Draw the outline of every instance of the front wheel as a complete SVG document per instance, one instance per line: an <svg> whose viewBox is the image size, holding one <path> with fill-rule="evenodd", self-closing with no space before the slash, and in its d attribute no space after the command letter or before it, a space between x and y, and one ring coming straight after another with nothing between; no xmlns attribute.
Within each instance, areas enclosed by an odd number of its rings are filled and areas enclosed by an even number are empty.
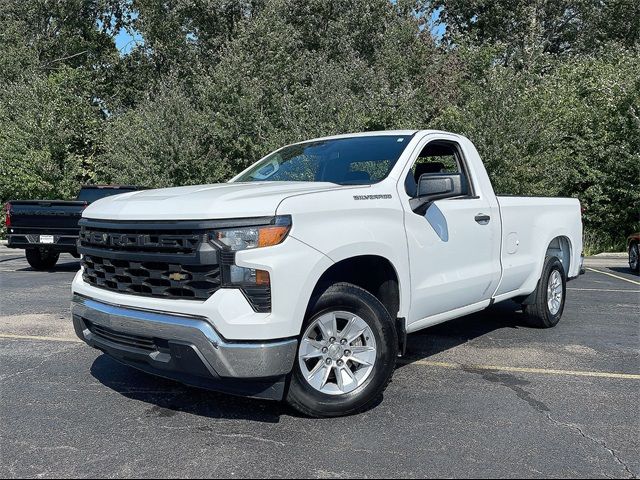
<svg viewBox="0 0 640 480"><path fill-rule="evenodd" d="M338 283L328 288L317 300L304 324L297 356L286 401L303 414L314 417L335 417L357 413L370 407L382 394L392 377L398 350L398 340L395 325L383 304L372 294L352 284Z"/></svg>
<svg viewBox="0 0 640 480"><path fill-rule="evenodd" d="M538 283L535 293L535 298L532 304L525 305L525 313L529 324L535 327L542 328L547 328L554 327L560 321L564 309L566 293L566 277L563 265L557 257L547 257L543 267L542 275Z"/></svg>
<svg viewBox="0 0 640 480"><path fill-rule="evenodd" d="M636 273L640 273L639 249L639 244L634 242L630 244L629 249L629 266L632 271Z"/></svg>
<svg viewBox="0 0 640 480"><path fill-rule="evenodd" d="M59 258L59 253L55 252L47 251L42 251L36 248L31 248L26 250L26 258L31 267L36 270L49 270L53 268L56 264Z"/></svg>

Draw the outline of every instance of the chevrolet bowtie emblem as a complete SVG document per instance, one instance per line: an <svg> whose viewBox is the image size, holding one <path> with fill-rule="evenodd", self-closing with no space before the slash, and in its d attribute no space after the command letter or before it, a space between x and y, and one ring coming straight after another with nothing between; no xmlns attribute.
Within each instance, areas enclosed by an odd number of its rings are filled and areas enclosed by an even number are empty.
<svg viewBox="0 0 640 480"><path fill-rule="evenodd" d="M173 272L175 273L171 273L168 277L170 277L168 278L174 281L181 281L186 279L187 277L187 275L182 273L177 272Z"/></svg>

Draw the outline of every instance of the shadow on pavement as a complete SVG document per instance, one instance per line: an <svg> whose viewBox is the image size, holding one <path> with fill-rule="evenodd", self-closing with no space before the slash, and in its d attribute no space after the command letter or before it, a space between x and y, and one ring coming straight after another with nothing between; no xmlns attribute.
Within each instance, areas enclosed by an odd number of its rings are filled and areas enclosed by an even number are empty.
<svg viewBox="0 0 640 480"><path fill-rule="evenodd" d="M281 415L300 416L283 402L266 401L228 395L190 387L176 382L151 375L122 364L103 354L96 359L91 368L91 375L102 384L128 398L144 402L150 405L146 412L149 417L170 417L182 412L209 418L240 419L268 423L278 423ZM520 305L512 302L504 302L486 310L438 325L409 335L406 362L398 362L397 369L413 361L425 359L497 330L507 328L527 328ZM370 408L375 408L383 399L379 398Z"/></svg>
<svg viewBox="0 0 640 480"><path fill-rule="evenodd" d="M526 322L524 314L520 305L509 300L495 305L485 310L440 324L409 335L406 357L404 362L399 362L397 368L401 368L413 361L422 360L461 345L497 330L508 328L516 329L521 328L530 329Z"/></svg>
<svg viewBox="0 0 640 480"><path fill-rule="evenodd" d="M91 375L102 384L128 398L147 403L149 407L146 411L147 417L171 417L181 412L209 418L237 419L268 423L278 423L282 414L290 415L294 412L281 402L267 401L233 396L190 387L183 384L151 375L122 364L103 354L94 361L91 368Z"/></svg>
<svg viewBox="0 0 640 480"><path fill-rule="evenodd" d="M307 418L283 402L262 400L236 396L190 387L177 382L148 374L117 362L106 354L102 354L92 363L91 375L102 384L128 398L150 404L145 413L147 417L171 417L180 412L210 418L247 420L265 423L279 423L281 415L300 418ZM372 410L384 400L381 396L366 409ZM206 432L207 426L200 429Z"/></svg>

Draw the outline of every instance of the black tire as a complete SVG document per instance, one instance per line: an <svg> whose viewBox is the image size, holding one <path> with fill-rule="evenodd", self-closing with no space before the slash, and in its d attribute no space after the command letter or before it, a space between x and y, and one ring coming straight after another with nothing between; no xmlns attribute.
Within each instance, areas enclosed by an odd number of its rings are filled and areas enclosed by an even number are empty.
<svg viewBox="0 0 640 480"><path fill-rule="evenodd" d="M367 323L373 333L376 343L376 359L372 372L364 383L351 392L338 395L329 395L314 389L303 376L297 355L286 399L292 407L305 415L316 418L345 416L357 413L369 408L379 399L391 380L395 367L398 350L398 339L395 324L384 305L373 295L360 287L346 283L336 283L327 288L313 303L309 310L302 329L301 335L316 318L328 312L340 310L356 314Z"/></svg>
<svg viewBox="0 0 640 480"><path fill-rule="evenodd" d="M632 271L637 274L640 273L640 257L639 246L637 242L632 242L629 246L629 266Z"/></svg>
<svg viewBox="0 0 640 480"><path fill-rule="evenodd" d="M535 298L533 302L524 306L527 321L529 325L538 328L548 328L555 327L561 319L565 305L566 295L566 276L563 265L557 257L547 257L545 260L541 277L538 282L535 294ZM562 296L559 308L557 312L552 312L548 304L549 297L548 292L548 288L549 280L555 271L559 272L562 288Z"/></svg>
<svg viewBox="0 0 640 480"><path fill-rule="evenodd" d="M33 269L41 271L44 270L49 270L54 268L59 258L59 253L53 252L43 252L38 249L27 249L25 253L27 261Z"/></svg>

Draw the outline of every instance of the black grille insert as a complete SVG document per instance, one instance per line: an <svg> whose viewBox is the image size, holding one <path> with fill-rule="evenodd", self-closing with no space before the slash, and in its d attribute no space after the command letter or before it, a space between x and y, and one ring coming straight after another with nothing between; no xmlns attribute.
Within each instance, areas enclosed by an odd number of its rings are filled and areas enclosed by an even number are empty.
<svg viewBox="0 0 640 480"><path fill-rule="evenodd" d="M79 243L81 247L87 247L113 251L128 251L183 254L194 254L203 241L205 235L205 231L159 230L154 229L146 230L134 229L125 231L89 226L82 226L79 236Z"/></svg>
<svg viewBox="0 0 640 480"><path fill-rule="evenodd" d="M145 337L117 331L93 323L83 318L84 323L92 334L104 340L121 345L151 352L157 350L156 344L153 338Z"/></svg>
<svg viewBox="0 0 640 480"><path fill-rule="evenodd" d="M113 259L84 254L82 260L84 281L93 286L122 293L126 293L145 296L207 300L214 292L220 288L221 282L219 265L183 265L178 263Z"/></svg>

